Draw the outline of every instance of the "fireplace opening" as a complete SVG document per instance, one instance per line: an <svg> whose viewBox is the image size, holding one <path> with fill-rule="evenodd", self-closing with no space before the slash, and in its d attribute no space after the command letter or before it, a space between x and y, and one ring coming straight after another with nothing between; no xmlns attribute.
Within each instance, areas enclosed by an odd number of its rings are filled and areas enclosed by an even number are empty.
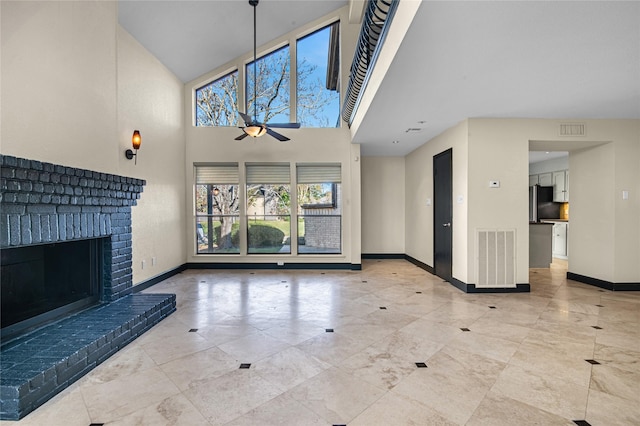
<svg viewBox="0 0 640 426"><path fill-rule="evenodd" d="M0 253L1 257L0 284L1 288L0 301L2 343L51 322L99 302L102 290L103 263L102 258L104 238L85 240L2 249Z"/></svg>

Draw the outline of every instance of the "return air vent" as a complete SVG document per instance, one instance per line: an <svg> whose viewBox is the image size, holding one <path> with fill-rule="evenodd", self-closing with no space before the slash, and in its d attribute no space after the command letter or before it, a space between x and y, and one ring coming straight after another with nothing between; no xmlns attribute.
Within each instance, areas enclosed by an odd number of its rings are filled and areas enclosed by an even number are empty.
<svg viewBox="0 0 640 426"><path fill-rule="evenodd" d="M561 123L560 126L560 133L559 131L560 136L568 136L572 137L579 136L586 136L586 125L583 123Z"/></svg>
<svg viewBox="0 0 640 426"><path fill-rule="evenodd" d="M515 266L516 258L515 254L516 238L516 233L515 229L476 229L477 256L476 273L476 287L516 287L516 281Z"/></svg>

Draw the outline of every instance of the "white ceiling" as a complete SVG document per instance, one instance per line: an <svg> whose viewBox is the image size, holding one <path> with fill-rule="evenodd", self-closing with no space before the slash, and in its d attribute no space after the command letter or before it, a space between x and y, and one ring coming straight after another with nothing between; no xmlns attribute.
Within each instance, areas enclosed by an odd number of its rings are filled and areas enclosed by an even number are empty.
<svg viewBox="0 0 640 426"><path fill-rule="evenodd" d="M119 23L178 77L182 82L188 82L244 54L253 50L253 8L247 0L149 0L119 0ZM263 44L346 5L348 0L261 0L257 7L257 27L256 36L258 45Z"/></svg>
<svg viewBox="0 0 640 426"><path fill-rule="evenodd" d="M414 20L353 141L362 144L362 155L405 155L448 128L469 117L504 117L581 119L594 118L640 118L640 2L592 1L543 2L539 1L498 2L492 1L422 1ZM209 1L120 1L119 20L124 27L183 81L188 81L252 50L252 9L245 0ZM318 0L263 0L258 7L258 44L264 43L345 5L346 1ZM406 133L406 128L423 128L419 133Z"/></svg>

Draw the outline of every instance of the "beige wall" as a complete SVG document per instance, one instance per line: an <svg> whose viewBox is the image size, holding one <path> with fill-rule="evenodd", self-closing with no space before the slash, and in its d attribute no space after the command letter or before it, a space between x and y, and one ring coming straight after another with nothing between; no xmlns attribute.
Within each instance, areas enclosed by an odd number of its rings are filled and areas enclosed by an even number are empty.
<svg viewBox="0 0 640 426"><path fill-rule="evenodd" d="M453 243L452 273L454 278L468 283L468 240L467 236L468 208L468 123L466 120L447 130L411 153L406 157L405 194L405 240L406 254L432 267L433 264L433 156L451 148L453 155L453 194L454 198L452 227L453 237ZM461 196L461 202L456 201ZM426 205L429 199L431 205Z"/></svg>
<svg viewBox="0 0 640 426"><path fill-rule="evenodd" d="M559 120L531 119L469 119L429 141L406 157L406 200L405 245L407 254L429 265L433 266L433 206L426 206L426 198L433 198L432 157L446 149L453 147L454 212L453 225L453 277L467 283L475 283L475 232L480 228L516 230L516 283L528 283L528 149L530 141L548 141L570 150L569 163L571 174L571 219L569 228L570 272L616 283L640 282L640 120L579 120L587 123L587 137L559 138ZM489 180L500 180L500 188L489 188ZM622 190L629 190L629 200L622 200Z"/></svg>
<svg viewBox="0 0 640 426"><path fill-rule="evenodd" d="M287 263L360 263L361 244L360 209L360 146L351 144L349 129L345 126L335 129L303 128L295 130L284 130L281 132L292 139L284 144L269 136L264 136L258 139L247 138L241 141L233 140L243 131L237 128L221 127L194 127L193 104L196 89L236 68L239 70L239 80L243 81L244 64L253 59L253 51L248 53L186 84L184 96L184 112L186 120L186 189L187 197L185 234L187 261L196 263L221 262L241 263L250 262L273 263L280 261ZM342 167L342 194L343 198L342 229L343 238L342 255L258 255L195 255L194 163L229 162L239 163L241 179L247 162L290 162L292 169L292 183L295 176L295 163L321 162L340 163ZM349 68L353 54L353 47L358 34L359 25L348 24L348 7L344 7L334 13L327 15L258 48L258 55L273 48L295 40L297 36L305 35L330 23L338 16L341 22L341 36L343 49L341 50L342 82L347 80ZM241 252L246 253L245 240L245 218L241 209ZM295 239L291 251L295 254ZM244 99L242 93L238 99Z"/></svg>
<svg viewBox="0 0 640 426"><path fill-rule="evenodd" d="M59 164L117 174L119 152L116 114L116 48L117 4L113 2L74 2L54 1L32 2L2 1L1 31L2 47L1 149L3 153Z"/></svg>
<svg viewBox="0 0 640 426"><path fill-rule="evenodd" d="M117 58L118 80L117 102L118 106L118 126L119 140L125 141L119 147L119 168L121 174L142 178L147 182L137 206L132 209L133 259L134 284L165 272L185 263L186 251L183 234L186 220L184 212L186 201L184 185L185 177L185 144L183 111L184 85L151 54L145 49L123 28L118 27L118 54ZM138 153L137 164L121 155L129 147L133 129L141 130L142 144Z"/></svg>
<svg viewBox="0 0 640 426"><path fill-rule="evenodd" d="M366 254L386 253L405 254L405 157L362 157L362 252Z"/></svg>
<svg viewBox="0 0 640 426"><path fill-rule="evenodd" d="M183 84L117 25L117 2L54 1L36 2L1 2L2 105L0 150L3 154L144 179L148 182L137 205L132 209L134 284L184 264L184 155ZM143 140L137 167L124 157L124 150L130 146L133 128L141 129ZM148 269L139 270L142 259L147 259ZM151 268L151 256L156 257L157 263Z"/></svg>

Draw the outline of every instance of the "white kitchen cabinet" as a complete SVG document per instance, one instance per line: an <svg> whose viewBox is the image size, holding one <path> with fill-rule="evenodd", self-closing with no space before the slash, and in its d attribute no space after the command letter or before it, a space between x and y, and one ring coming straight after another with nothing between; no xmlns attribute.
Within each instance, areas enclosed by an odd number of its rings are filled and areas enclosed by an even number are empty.
<svg viewBox="0 0 640 426"><path fill-rule="evenodd" d="M568 248L567 244L568 238L568 223L558 222L554 222L553 228L552 249L552 253L554 257L562 258L566 259L568 255Z"/></svg>
<svg viewBox="0 0 640 426"><path fill-rule="evenodd" d="M553 184L553 174L549 172L550 173L543 173L538 175L539 185L542 186L552 186Z"/></svg>
<svg viewBox="0 0 640 426"><path fill-rule="evenodd" d="M558 202L569 202L568 183L568 170L563 170L561 171L557 171L552 173L552 182L554 189L554 197L553 201Z"/></svg>

